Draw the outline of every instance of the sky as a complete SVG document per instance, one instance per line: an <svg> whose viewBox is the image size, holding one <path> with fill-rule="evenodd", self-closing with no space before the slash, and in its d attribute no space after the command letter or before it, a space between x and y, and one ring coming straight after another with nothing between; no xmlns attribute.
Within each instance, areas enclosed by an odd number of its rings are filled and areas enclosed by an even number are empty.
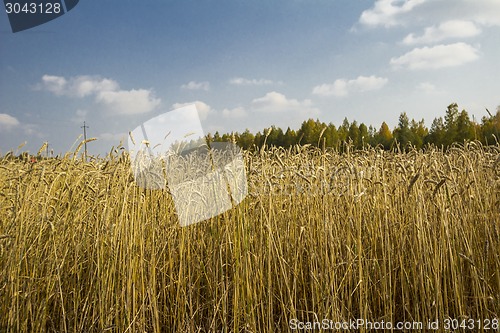
<svg viewBox="0 0 500 333"><path fill-rule="evenodd" d="M500 0L166 0L81 0L73 10L50 22L18 33L12 33L6 12L0 13L0 155L26 142L22 150L36 153L45 141L56 154L67 152L78 144L84 120L87 126L87 138L98 138L88 145L89 153L102 156L121 141L127 142L127 133L143 123L166 112L194 103L199 113L204 132L259 131L272 125L297 130L303 121L312 118L340 126L344 118L378 128L384 120L394 129L402 112L417 120L424 119L429 128L435 117L442 116L450 103L457 103L478 121L500 105Z"/></svg>

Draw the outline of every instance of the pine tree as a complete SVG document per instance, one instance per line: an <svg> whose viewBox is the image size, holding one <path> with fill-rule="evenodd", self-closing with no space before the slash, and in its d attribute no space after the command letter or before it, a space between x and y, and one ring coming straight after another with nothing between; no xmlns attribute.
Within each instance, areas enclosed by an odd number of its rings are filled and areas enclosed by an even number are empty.
<svg viewBox="0 0 500 333"><path fill-rule="evenodd" d="M424 119L418 122L413 119L412 119L410 127L411 137L411 141L414 146L419 149L423 147L424 141L428 134L428 130L425 125Z"/></svg>
<svg viewBox="0 0 500 333"><path fill-rule="evenodd" d="M283 144L284 147L287 148L296 144L297 136L297 135L295 131L290 129L290 127L288 127L284 135Z"/></svg>
<svg viewBox="0 0 500 333"><path fill-rule="evenodd" d="M359 126L359 132L358 145L357 147L361 149L365 147L368 144L369 140L368 130L367 126L363 123L362 122Z"/></svg>
<svg viewBox="0 0 500 333"><path fill-rule="evenodd" d="M439 117L434 119L430 129L429 134L424 142L427 143L433 144L439 147L441 147L445 145L446 128L442 117Z"/></svg>
<svg viewBox="0 0 500 333"><path fill-rule="evenodd" d="M455 139L457 142L461 142L473 140L474 138L474 131L475 133L474 125L471 121L468 114L464 109L458 116L457 119L456 131L457 131Z"/></svg>
<svg viewBox="0 0 500 333"><path fill-rule="evenodd" d="M348 137L349 139L356 148L360 148L361 144L360 135L360 131L359 126L358 126L356 121L353 121L349 127Z"/></svg>
<svg viewBox="0 0 500 333"><path fill-rule="evenodd" d="M458 137L457 123L458 115L458 103L451 103L447 108L446 113L444 118L444 122L446 133L444 140L444 146L448 146L457 141Z"/></svg>
<svg viewBox="0 0 500 333"><path fill-rule="evenodd" d="M396 129L394 131L394 137L397 141L399 144L401 148L406 149L407 146L411 143L412 139L412 135L410 127L410 122L406 112L404 112L400 114L398 125Z"/></svg>
<svg viewBox="0 0 500 333"><path fill-rule="evenodd" d="M243 149L249 149L254 143L255 137L247 128L242 134L238 135L238 141L237 139L239 146Z"/></svg>

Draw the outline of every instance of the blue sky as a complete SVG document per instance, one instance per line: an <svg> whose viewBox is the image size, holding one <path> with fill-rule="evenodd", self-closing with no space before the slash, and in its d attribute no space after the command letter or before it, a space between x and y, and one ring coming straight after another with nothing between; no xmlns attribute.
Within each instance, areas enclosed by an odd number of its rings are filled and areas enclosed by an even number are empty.
<svg viewBox="0 0 500 333"><path fill-rule="evenodd" d="M12 34L6 13L0 14L0 153L5 153L26 141L24 149L35 153L45 140L56 153L67 152L82 132L83 120L89 125L88 136L99 138L88 145L90 153L102 155L140 124L165 112L190 103L196 103L205 132L243 131L247 128L254 132L270 125L298 128L303 120L314 118L340 125L345 117L379 128L382 120L394 127L401 112L407 112L410 118L424 119L429 127L434 117L443 115L447 105L455 101L478 119L486 114L485 107L494 111L500 103L500 1L496 0L225 0L107 0L97 1L81 0L77 7L60 18L26 31Z"/></svg>

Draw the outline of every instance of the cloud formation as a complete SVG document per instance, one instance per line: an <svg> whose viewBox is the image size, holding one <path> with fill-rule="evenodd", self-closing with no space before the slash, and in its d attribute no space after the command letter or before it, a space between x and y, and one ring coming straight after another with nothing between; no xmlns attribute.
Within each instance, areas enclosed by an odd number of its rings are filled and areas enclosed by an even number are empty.
<svg viewBox="0 0 500 333"><path fill-rule="evenodd" d="M208 116L210 114L214 112L214 110L207 104L201 101L196 101L184 103L174 103L172 106L173 109L177 109L193 104L195 104L197 110L201 120L205 120Z"/></svg>
<svg viewBox="0 0 500 333"><path fill-rule="evenodd" d="M118 114L129 115L147 113L159 106L160 100L152 97L150 90L140 89L133 89L131 90L107 91L100 92L96 97L96 101L106 106L107 110L114 114Z"/></svg>
<svg viewBox="0 0 500 333"><path fill-rule="evenodd" d="M378 77L372 75L368 77L364 76L359 76L358 78L349 80L343 79L339 79L335 80L333 84L324 84L313 87L312 93L316 95L323 96L330 96L343 97L348 95L353 92L363 92L367 91L378 90L384 87L388 82L388 78Z"/></svg>
<svg viewBox="0 0 500 333"><path fill-rule="evenodd" d="M0 129L5 130L10 130L20 125L20 122L14 117L4 113L0 113Z"/></svg>
<svg viewBox="0 0 500 333"><path fill-rule="evenodd" d="M57 95L63 95L67 92L66 85L67 87L67 82L65 78L63 77L48 75L43 75L42 78L42 83L37 85L36 89L43 89L47 91L51 92Z"/></svg>
<svg viewBox="0 0 500 333"><path fill-rule="evenodd" d="M259 98L253 99L251 103L252 105L252 109L258 112L270 113L291 112L298 112L302 114L319 114L319 110L315 107L310 99L306 99L302 101L295 99L289 99L283 94L273 91L268 93L264 96Z"/></svg>
<svg viewBox="0 0 500 333"><path fill-rule="evenodd" d="M449 0L376 0L372 8L362 12L359 19L358 23L363 26L373 28L382 26L387 28L399 26L409 26L415 24L420 25L426 22L453 21L453 20L474 22L476 25L487 26L500 26L500 1L496 0L454 0L451 6Z"/></svg>
<svg viewBox="0 0 500 333"><path fill-rule="evenodd" d="M172 105L172 109L178 109L194 103L202 121L210 117L209 122L211 129L222 130L224 121L237 121L241 122L242 119L250 119L251 116L256 121L260 123L264 119L268 120L273 117L280 118L285 114L288 121L317 116L320 114L320 110L316 107L310 99L301 100L288 98L283 94L275 91L271 91L263 96L251 100L249 104L245 106L227 107L219 110L215 110L207 104L201 101L196 101L185 103L176 103Z"/></svg>
<svg viewBox="0 0 500 333"><path fill-rule="evenodd" d="M200 82L195 81L191 81L186 84L181 85L181 89L190 90L201 90L206 91L210 90L210 83L206 81Z"/></svg>
<svg viewBox="0 0 500 333"><path fill-rule="evenodd" d="M496 0L478 0L474 1L466 0L455 0L457 4L453 7L456 7L461 11L457 14L466 19L472 20L482 25L487 26L500 26L500 1Z"/></svg>
<svg viewBox="0 0 500 333"><path fill-rule="evenodd" d="M99 77L100 76L78 76L67 79L61 76L43 75L42 80L35 89L48 91L58 96L65 96L73 98L81 98L93 96L96 103L100 104L105 107L106 111L112 114L125 115L148 113L154 109L160 104L161 100L156 98L151 90L143 89L122 90L117 82L113 80Z"/></svg>
<svg viewBox="0 0 500 333"><path fill-rule="evenodd" d="M416 48L409 52L399 57L390 59L390 63L395 69L404 68L412 70L431 69L436 69L448 67L455 67L474 61L479 58L479 50L465 43L453 43L455 44L440 45L429 47Z"/></svg>
<svg viewBox="0 0 500 333"><path fill-rule="evenodd" d="M5 113L0 113L0 131L5 132L15 131L24 133L26 135L33 135L38 138L42 138L43 136L38 130L37 126L33 124L22 123L15 117Z"/></svg>
<svg viewBox="0 0 500 333"><path fill-rule="evenodd" d="M428 1L429 0L377 0L374 4L373 8L363 11L358 21L363 25L371 27L375 27L379 26L390 27L402 24L399 19L402 14L410 12L416 7Z"/></svg>
<svg viewBox="0 0 500 333"><path fill-rule="evenodd" d="M238 77L239 78L234 78L229 81L229 83L233 85L246 86L252 85L255 86L270 85L274 83L272 80L264 79L263 78L259 79L249 79Z"/></svg>
<svg viewBox="0 0 500 333"><path fill-rule="evenodd" d="M438 26L427 27L421 36L416 36L412 33L408 35L404 38L403 43L407 45L422 44L439 42L451 38L465 38L477 36L481 33L481 29L475 24L473 22L460 20L451 20L442 23Z"/></svg>

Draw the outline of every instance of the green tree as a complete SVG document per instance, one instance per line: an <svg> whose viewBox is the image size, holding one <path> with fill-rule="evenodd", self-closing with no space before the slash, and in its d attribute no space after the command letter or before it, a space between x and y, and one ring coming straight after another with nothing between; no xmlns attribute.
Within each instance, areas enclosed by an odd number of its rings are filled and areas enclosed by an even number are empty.
<svg viewBox="0 0 500 333"><path fill-rule="evenodd" d="M321 132L326 126L326 124L322 123L318 120L310 119L302 123L301 128L298 130L297 135L299 138L301 144L310 144L316 146L318 145L319 137Z"/></svg>
<svg viewBox="0 0 500 333"><path fill-rule="evenodd" d="M350 124L347 118L348 117L344 118L342 125L339 128L337 132L338 132L338 136L340 143L343 143L348 139Z"/></svg>
<svg viewBox="0 0 500 333"><path fill-rule="evenodd" d="M482 139L481 141L485 144L494 144L500 140L499 136L500 134L500 105L497 109L497 114L493 115L487 110L489 117L483 117L481 125L481 135Z"/></svg>
<svg viewBox="0 0 500 333"><path fill-rule="evenodd" d="M368 137L365 142L369 145L373 147L374 147L377 145L376 140L377 131L375 127L371 125L368 128Z"/></svg>
<svg viewBox="0 0 500 333"><path fill-rule="evenodd" d="M222 140L222 139L219 132L217 130L213 136L212 141L215 142L221 142Z"/></svg>
<svg viewBox="0 0 500 333"><path fill-rule="evenodd" d="M359 126L359 129L358 148L364 148L369 142L369 137L368 130L367 126L363 123L362 122Z"/></svg>
<svg viewBox="0 0 500 333"><path fill-rule="evenodd" d="M424 119L418 122L413 119L412 119L410 127L411 137L411 141L414 146L419 149L422 148L425 139L428 134L428 130L425 125Z"/></svg>
<svg viewBox="0 0 500 333"><path fill-rule="evenodd" d="M444 146L448 146L457 141L458 137L458 126L457 122L458 118L458 103L451 103L447 108L446 113L444 118L444 122L446 133L444 140Z"/></svg>
<svg viewBox="0 0 500 333"><path fill-rule="evenodd" d="M442 117L439 117L434 119L430 129L429 134L426 138L425 143L430 143L435 145L439 147L441 147L445 144L446 128Z"/></svg>
<svg viewBox="0 0 500 333"><path fill-rule="evenodd" d="M325 132L324 135L326 139L326 146L329 147L336 147L338 143L339 139L338 138L338 132L334 124L333 123L329 123Z"/></svg>
<svg viewBox="0 0 500 333"><path fill-rule="evenodd" d="M473 140L475 135L475 130L474 125L470 119L468 113L464 110L458 115L456 123L456 141L461 142Z"/></svg>
<svg viewBox="0 0 500 333"><path fill-rule="evenodd" d="M254 137L254 143L256 147L262 147L264 141L264 137L260 131L256 133Z"/></svg>
<svg viewBox="0 0 500 333"><path fill-rule="evenodd" d="M284 135L283 141L283 145L286 149L287 148L296 144L297 136L296 132L288 127Z"/></svg>
<svg viewBox="0 0 500 333"><path fill-rule="evenodd" d="M300 142L298 143L303 144L310 144L314 142L313 138L315 130L315 123L313 119L307 119L309 120L303 122L300 128L297 132Z"/></svg>
<svg viewBox="0 0 500 333"><path fill-rule="evenodd" d="M349 139L356 148L360 148L361 144L361 143L360 136L361 138L360 131L359 126L358 126L356 121L353 121L349 127L348 136Z"/></svg>
<svg viewBox="0 0 500 333"><path fill-rule="evenodd" d="M268 136L266 144L270 146L283 146L284 142L284 135L282 129L273 125L266 133L269 133Z"/></svg>
<svg viewBox="0 0 500 333"><path fill-rule="evenodd" d="M255 137L247 128L242 134L238 135L238 143L241 148L246 150L250 148L251 148L254 143Z"/></svg>
<svg viewBox="0 0 500 333"><path fill-rule="evenodd" d="M396 129L394 131L394 137L400 145L400 147L404 149L411 143L412 139L412 135L410 127L410 122L406 112L404 112L400 114L398 125Z"/></svg>

